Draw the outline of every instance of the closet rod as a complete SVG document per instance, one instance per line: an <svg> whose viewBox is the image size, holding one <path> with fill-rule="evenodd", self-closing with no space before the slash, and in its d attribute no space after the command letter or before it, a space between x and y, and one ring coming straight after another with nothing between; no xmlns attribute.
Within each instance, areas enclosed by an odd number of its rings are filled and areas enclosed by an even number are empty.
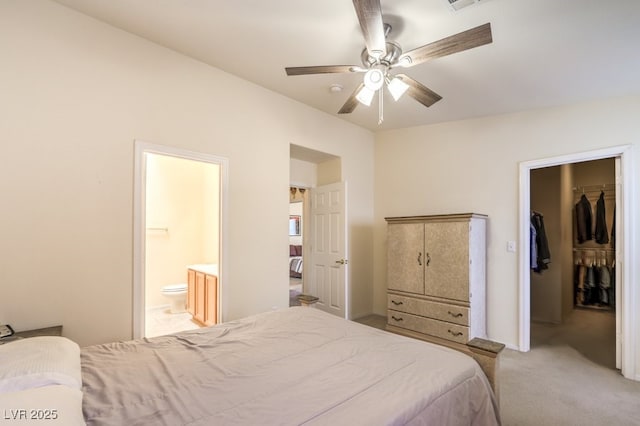
<svg viewBox="0 0 640 426"><path fill-rule="evenodd" d="M610 252L614 252L617 250L614 248L595 248L579 247L575 247L574 246L573 251L601 251Z"/></svg>
<svg viewBox="0 0 640 426"><path fill-rule="evenodd" d="M609 189L610 191L611 189L615 190L615 184L608 183L610 184L594 185L580 185L573 187L574 192L575 191L593 191Z"/></svg>

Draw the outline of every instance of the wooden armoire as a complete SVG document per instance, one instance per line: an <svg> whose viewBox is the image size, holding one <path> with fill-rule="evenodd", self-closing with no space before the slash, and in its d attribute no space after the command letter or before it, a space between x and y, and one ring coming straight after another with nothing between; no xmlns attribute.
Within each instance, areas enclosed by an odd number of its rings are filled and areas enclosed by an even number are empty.
<svg viewBox="0 0 640 426"><path fill-rule="evenodd" d="M487 215L469 213L445 215L401 217L386 217L388 230L387 279L388 288L387 307L387 330L447 345L465 344L474 338L486 338L486 229Z"/></svg>

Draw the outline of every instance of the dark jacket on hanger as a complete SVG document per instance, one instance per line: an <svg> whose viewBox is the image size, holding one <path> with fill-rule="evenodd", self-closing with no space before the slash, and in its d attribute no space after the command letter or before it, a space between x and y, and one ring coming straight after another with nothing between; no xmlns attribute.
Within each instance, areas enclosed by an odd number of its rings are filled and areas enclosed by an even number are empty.
<svg viewBox="0 0 640 426"><path fill-rule="evenodd" d="M595 231L594 236L597 243L601 244L605 244L609 242L608 232L607 231L606 219L605 206L604 193L605 192L601 191L599 198L596 204L596 210Z"/></svg>
<svg viewBox="0 0 640 426"><path fill-rule="evenodd" d="M551 262L550 257L550 253L544 225L543 217L540 213L534 212L531 218L531 222L535 228L536 234L536 241L535 239L537 255L537 268L533 268L535 272L540 272L545 269L548 269L548 264Z"/></svg>
<svg viewBox="0 0 640 426"><path fill-rule="evenodd" d="M577 234L578 242L581 243L588 240L592 240L592 210L591 205L584 193L575 207L576 214Z"/></svg>
<svg viewBox="0 0 640 426"><path fill-rule="evenodd" d="M611 231L611 247L614 247L615 249L615 244L616 224L616 207L614 203L613 221Z"/></svg>

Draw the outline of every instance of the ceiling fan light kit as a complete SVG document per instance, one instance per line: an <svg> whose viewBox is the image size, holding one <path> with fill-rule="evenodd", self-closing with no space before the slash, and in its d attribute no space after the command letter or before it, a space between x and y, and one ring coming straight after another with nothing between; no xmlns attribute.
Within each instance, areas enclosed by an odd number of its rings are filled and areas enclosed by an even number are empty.
<svg viewBox="0 0 640 426"><path fill-rule="evenodd" d="M365 85L360 89L356 95L356 99L362 104L366 106L370 106L371 104L376 91L369 88Z"/></svg>
<svg viewBox="0 0 640 426"><path fill-rule="evenodd" d="M378 93L379 105L378 124L383 122L383 93L382 88L385 84L396 102L405 93L419 102L428 107L443 98L425 86L405 74L391 75L390 70L399 67L408 68L430 60L491 43L492 37L490 24L488 23L403 53L399 44L386 40L392 29L390 25L383 22L380 0L352 0L365 41L365 48L360 57L365 68L354 65L342 65L291 67L284 68L288 76L331 73L364 73L363 81L347 100L338 113L343 114L353 112L359 102L370 107L375 94ZM480 0L444 0L453 8L467 3L472 4Z"/></svg>
<svg viewBox="0 0 640 426"><path fill-rule="evenodd" d="M397 101L401 98L404 93L409 89L409 85L403 82L401 78L397 77L393 77L391 80L387 79L387 87L394 100Z"/></svg>
<svg viewBox="0 0 640 426"><path fill-rule="evenodd" d="M368 70L365 74L363 81L366 87L371 90L375 91L379 90L382 86L384 82L386 74L386 69L381 65L375 65Z"/></svg>

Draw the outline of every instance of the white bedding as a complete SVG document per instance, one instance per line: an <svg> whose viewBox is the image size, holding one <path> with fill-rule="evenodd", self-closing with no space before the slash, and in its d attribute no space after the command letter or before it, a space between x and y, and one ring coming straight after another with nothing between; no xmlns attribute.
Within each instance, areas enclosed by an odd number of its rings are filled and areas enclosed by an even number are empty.
<svg viewBox="0 0 640 426"><path fill-rule="evenodd" d="M33 425L39 423L48 425L73 426L80 426L84 424L82 409L82 392L77 388L64 385L50 385L30 388L13 392L0 393L0 405L2 413L0 417L0 425L8 425L13 426L25 424Z"/></svg>
<svg viewBox="0 0 640 426"><path fill-rule="evenodd" d="M80 349L78 345L67 338L56 336L39 336L14 341L0 346L0 393L7 392L15 392L48 385L65 385L79 390L81 386Z"/></svg>
<svg viewBox="0 0 640 426"><path fill-rule="evenodd" d="M495 400L488 383L476 362L464 354L442 347L392 334L338 318L312 308L297 307L262 314L212 327L156 338L87 347L82 350L83 410L87 424L134 425L192 425L353 424L372 425L383 424L490 425L499 424Z"/></svg>

